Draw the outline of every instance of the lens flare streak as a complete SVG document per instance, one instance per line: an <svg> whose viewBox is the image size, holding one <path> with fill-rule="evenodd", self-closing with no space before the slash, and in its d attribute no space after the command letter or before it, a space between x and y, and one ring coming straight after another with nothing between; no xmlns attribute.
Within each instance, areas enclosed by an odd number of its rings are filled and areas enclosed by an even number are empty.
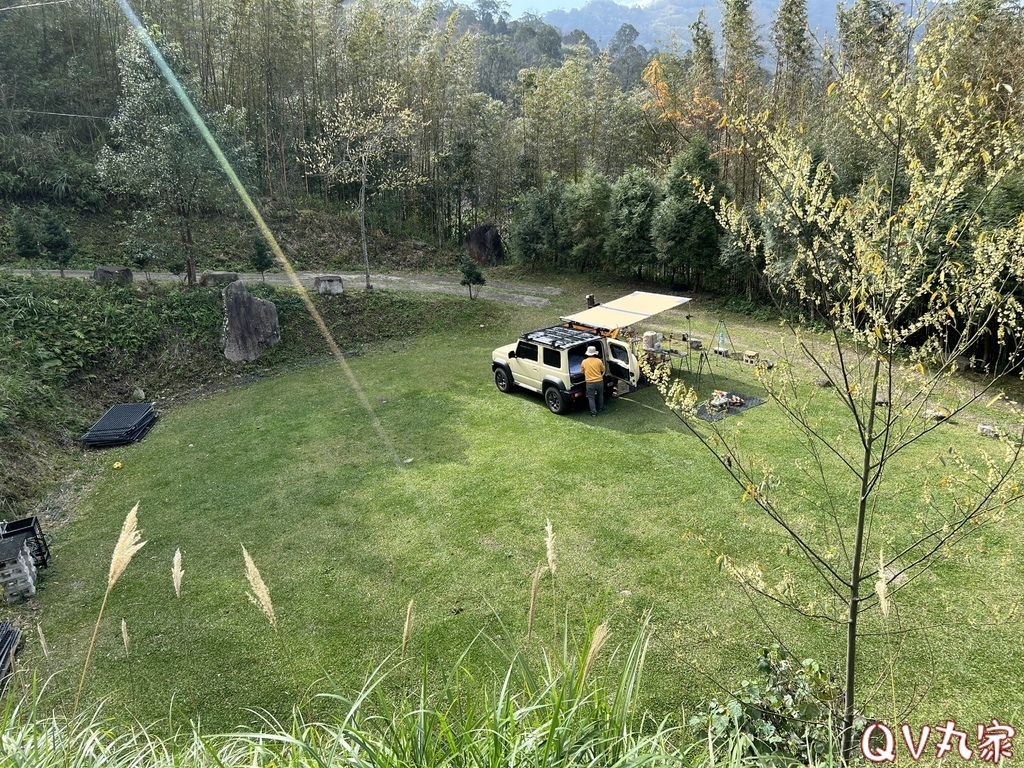
<svg viewBox="0 0 1024 768"><path fill-rule="evenodd" d="M360 385L337 344L279 244L187 93L127 0L117 1L155 64L203 138L270 247L276 259L285 272L327 344L332 354L342 369L358 400L369 415L374 428L392 463L400 470L404 469L404 464L374 410L365 392Z"/></svg>

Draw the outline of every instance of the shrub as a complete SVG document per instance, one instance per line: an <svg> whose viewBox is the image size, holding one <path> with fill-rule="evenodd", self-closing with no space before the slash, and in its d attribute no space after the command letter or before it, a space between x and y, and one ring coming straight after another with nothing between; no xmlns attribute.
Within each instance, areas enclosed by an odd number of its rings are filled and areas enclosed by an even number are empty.
<svg viewBox="0 0 1024 768"><path fill-rule="evenodd" d="M842 691L831 675L812 659L799 662L776 643L762 650L757 662L758 679L743 680L739 689L726 700L712 699L706 706L706 711L691 718L687 725L704 733L717 749L735 752L738 748L744 756L758 756L760 764L770 764L769 755L787 765L796 760L809 765L838 755L839 732L842 722ZM857 739L867 722L862 720L857 727Z"/></svg>

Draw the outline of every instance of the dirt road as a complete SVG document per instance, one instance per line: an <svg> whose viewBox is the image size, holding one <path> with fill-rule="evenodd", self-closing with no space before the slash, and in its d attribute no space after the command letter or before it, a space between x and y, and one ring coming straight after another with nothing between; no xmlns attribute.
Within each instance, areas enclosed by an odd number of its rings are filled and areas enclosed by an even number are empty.
<svg viewBox="0 0 1024 768"><path fill-rule="evenodd" d="M550 303L549 296L561 295L561 288L529 285L495 281L474 289L474 293L480 298L508 302L522 306L543 307ZM462 295L468 295L468 289L459 283L459 278L433 275L406 275L370 274L371 285L375 287ZM366 282L364 274L341 274L345 290L363 290ZM268 273L265 282L277 285L290 285L289 277L282 273ZM179 277L168 273L150 272L147 279L162 282L180 281ZM297 276L305 287L312 288L315 277L323 272L298 272ZM64 270L65 278L91 279L93 272L86 270ZM14 274L25 275L38 274L57 276L61 273L56 270L13 270ZM263 279L259 273L240 273L239 277L243 283L260 283ZM143 279L143 274L137 274L135 279Z"/></svg>

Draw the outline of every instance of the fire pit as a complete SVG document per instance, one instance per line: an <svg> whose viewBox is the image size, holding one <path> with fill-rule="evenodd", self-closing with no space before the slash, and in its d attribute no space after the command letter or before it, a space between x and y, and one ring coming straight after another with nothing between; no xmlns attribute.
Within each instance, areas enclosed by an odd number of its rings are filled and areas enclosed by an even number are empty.
<svg viewBox="0 0 1024 768"><path fill-rule="evenodd" d="M721 420L726 417L740 413L748 409L764 403L764 399L721 390L714 390L712 396L704 403L698 407L696 415L703 420L712 422Z"/></svg>

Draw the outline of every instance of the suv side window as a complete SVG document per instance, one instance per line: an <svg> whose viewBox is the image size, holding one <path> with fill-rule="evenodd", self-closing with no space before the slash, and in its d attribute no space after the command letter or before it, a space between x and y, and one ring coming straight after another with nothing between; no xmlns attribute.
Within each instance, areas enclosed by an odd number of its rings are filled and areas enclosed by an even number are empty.
<svg viewBox="0 0 1024 768"><path fill-rule="evenodd" d="M562 362L562 356L561 351L546 347L543 350L543 361L544 365L561 370Z"/></svg>
<svg viewBox="0 0 1024 768"><path fill-rule="evenodd" d="M610 344L610 350L613 358L624 365L629 366L629 353L626 348L615 344Z"/></svg>
<svg viewBox="0 0 1024 768"><path fill-rule="evenodd" d="M516 355L518 359L537 361L538 359L538 350L537 345L524 341L520 341L517 346Z"/></svg>

